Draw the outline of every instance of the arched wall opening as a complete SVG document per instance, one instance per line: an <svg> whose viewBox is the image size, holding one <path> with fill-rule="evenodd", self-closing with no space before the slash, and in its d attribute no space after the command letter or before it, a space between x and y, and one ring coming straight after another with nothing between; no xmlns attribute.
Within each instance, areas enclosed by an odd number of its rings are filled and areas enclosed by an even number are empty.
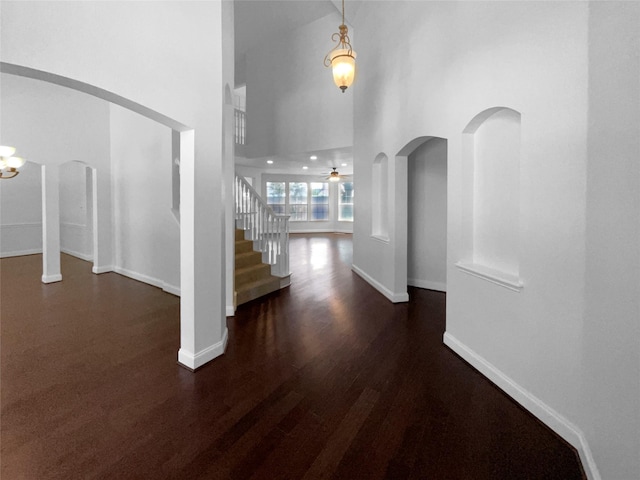
<svg viewBox="0 0 640 480"><path fill-rule="evenodd" d="M463 130L462 155L462 186L464 195L462 209L462 258L456 265L464 272L481 277L515 291L520 291L522 284L520 277L519 244L520 228L520 171L521 113L507 107L492 107L477 114Z"/></svg>
<svg viewBox="0 0 640 480"><path fill-rule="evenodd" d="M178 355L180 363L190 368L195 368L206 361L204 356L195 360L186 352L192 352L195 333L195 261L195 138L193 129L167 116L121 96L78 80L23 66L0 62L0 72L21 77L29 78L69 88L101 99L129 110L170 128L173 132L172 136L171 159L176 159L180 169L178 194L180 211L180 294L182 298L180 315L181 327L181 350ZM42 222L43 282L48 283L62 280L60 269L59 194L59 165L41 165L43 218ZM94 253L94 273L113 271L113 251L110 247L112 241L110 228L99 228L93 235ZM97 179L106 179L108 175L97 175L92 171L92 191L94 196L99 195L96 191L96 184L102 193L110 190ZM94 203L93 214L93 222L98 221L98 225L110 225L111 218L100 218Z"/></svg>
<svg viewBox="0 0 640 480"><path fill-rule="evenodd" d="M376 237L382 240L388 241L389 237L389 187L388 183L389 173L389 164L387 154L381 153L374 158L372 169L372 196L371 200L372 204L372 236Z"/></svg>
<svg viewBox="0 0 640 480"><path fill-rule="evenodd" d="M447 139L433 137L416 148L408 157L408 219L407 282L410 286L446 292L447 240Z"/></svg>
<svg viewBox="0 0 640 480"><path fill-rule="evenodd" d="M421 146L433 139L437 139L432 152L430 147L426 151L430 156L434 156L441 170L444 162L444 168L446 172L446 139L432 136L421 136L410 141L396 154L394 163L390 173L390 179L393 183L393 193L390 197L391 201L393 216L392 222L393 230L391 237L394 253L394 269L393 302L408 301L407 287L410 283L408 273L409 251L409 201L409 157L415 160L422 157L426 153L419 150ZM432 288L446 290L446 272L444 281L419 282L417 278L412 278L412 283L420 284L424 288ZM419 225L412 227L412 234L420 235L421 224L427 225L434 219L423 219L417 212L416 208L412 208L413 221L419 221ZM446 217L446 202L438 201L440 212L434 218ZM445 226L444 239L444 249L445 273L446 271L446 228ZM414 207L416 207L419 200L412 199ZM412 255L420 255L419 251L414 249ZM425 265L420 271L433 268ZM416 240L412 240L412 247L415 247ZM422 258L418 258L419 263L424 263ZM414 187L419 180L412 181ZM446 182L446 175L441 181ZM411 261L416 261L415 256ZM418 151L418 156L414 155ZM442 283L445 283L444 289Z"/></svg>
<svg viewBox="0 0 640 480"><path fill-rule="evenodd" d="M28 83L24 94L22 84L16 84L22 93L10 105L14 112L16 105L25 105L32 115L38 115L40 109L31 106L39 100L46 104L42 109L42 120L37 125L45 138L41 141L15 127L10 133L23 147L31 150L34 157L46 158L42 170L42 222L43 282L48 283L61 280L59 250L95 263L92 270L96 274L114 271L160 287L174 294L180 294L179 214L180 196L179 174L181 138L186 132L186 126L119 96L76 80L25 67L2 63L1 70L6 79L21 77ZM139 262L141 255L133 254L142 270L124 261L117 239L133 229L140 232L128 237L133 249L146 234L151 247L172 254L161 262L151 259ZM125 217L133 214L126 204L127 199L135 201L131 205L137 211L143 209L145 203L162 212L151 218L162 217L165 227L143 221L135 223L118 217L117 205ZM46 127L52 121L50 111L70 116L69 127ZM72 213L70 199L74 194L77 198L72 203L92 215L92 225L76 213ZM168 241L157 243L158 236L149 232L155 228L159 233L170 231ZM87 157L86 161L64 161L66 156ZM163 219L171 210L179 224ZM81 201L82 191L91 193L94 199ZM139 177L146 179L137 188L134 180ZM164 131L170 132L169 141L165 139ZM125 192L138 189L127 197ZM154 162L160 158L164 159L160 165ZM84 182L76 177L85 175Z"/></svg>
<svg viewBox="0 0 640 480"><path fill-rule="evenodd" d="M97 200L94 194L94 178L97 172L83 161L71 161L60 164L59 191L60 225L60 251L92 263L96 256L97 242L94 243L95 232L97 228L97 222L95 221L94 210L97 206Z"/></svg>

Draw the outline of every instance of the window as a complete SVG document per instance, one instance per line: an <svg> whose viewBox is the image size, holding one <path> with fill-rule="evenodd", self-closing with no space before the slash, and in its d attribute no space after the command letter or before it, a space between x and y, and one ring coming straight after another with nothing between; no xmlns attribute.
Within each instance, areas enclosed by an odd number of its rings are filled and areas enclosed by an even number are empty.
<svg viewBox="0 0 640 480"><path fill-rule="evenodd" d="M289 193L290 221L307 221L308 203L308 184L303 182L289 182Z"/></svg>
<svg viewBox="0 0 640 480"><path fill-rule="evenodd" d="M339 221L353 221L353 205L354 193L353 182L341 182L339 185Z"/></svg>
<svg viewBox="0 0 640 480"><path fill-rule="evenodd" d="M325 221L329 220L329 194L328 183L310 183L311 191L311 221Z"/></svg>
<svg viewBox="0 0 640 480"><path fill-rule="evenodd" d="M340 202L342 215L339 220L346 221L353 221L353 184L349 182L338 185L327 182L301 181L266 181L264 185L268 205L278 214L288 214L291 222L336 222L337 211L336 207ZM341 194L344 199L339 201L336 196ZM280 179L271 177L275 180Z"/></svg>
<svg viewBox="0 0 640 480"><path fill-rule="evenodd" d="M285 193L285 182L266 182L267 196L267 204L273 209L274 213L279 214L285 214L285 202L286 198Z"/></svg>

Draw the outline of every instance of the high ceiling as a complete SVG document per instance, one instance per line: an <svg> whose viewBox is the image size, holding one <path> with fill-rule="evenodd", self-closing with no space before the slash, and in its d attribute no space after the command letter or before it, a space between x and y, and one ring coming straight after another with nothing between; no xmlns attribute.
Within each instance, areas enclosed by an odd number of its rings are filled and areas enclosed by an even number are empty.
<svg viewBox="0 0 640 480"><path fill-rule="evenodd" d="M244 55L248 49L278 35L285 30L300 27L342 9L341 0L234 0L234 20L236 57ZM345 14L347 22L351 22L363 0L345 0Z"/></svg>
<svg viewBox="0 0 640 480"><path fill-rule="evenodd" d="M353 172L352 147L340 148L296 154L255 158L248 159L240 157L236 158L236 164L265 169L269 173L281 173L307 175L314 175L320 178L327 176L333 167L336 167L340 174L351 175ZM314 160L310 159L313 156L318 157ZM270 160L274 162L271 164L266 162Z"/></svg>
<svg viewBox="0 0 640 480"><path fill-rule="evenodd" d="M244 56L249 49L276 37L286 30L303 26L328 15L342 10L342 0L234 0L235 57L236 70L243 68ZM275 173L283 172L325 176L330 172L332 167L337 167L340 173L349 174L353 172L351 147L313 152L304 152L294 155L246 159L238 158L237 162L242 165L264 167ZM351 23L359 7L364 0L345 0L345 13L346 21ZM317 160L309 160L312 155L318 156ZM266 164L267 160L273 160L273 165ZM245 78L243 72L240 77Z"/></svg>

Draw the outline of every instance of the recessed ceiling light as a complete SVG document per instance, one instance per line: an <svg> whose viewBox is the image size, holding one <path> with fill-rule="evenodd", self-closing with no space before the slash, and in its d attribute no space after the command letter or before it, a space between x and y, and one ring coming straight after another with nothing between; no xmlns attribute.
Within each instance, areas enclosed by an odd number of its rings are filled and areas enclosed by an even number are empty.
<svg viewBox="0 0 640 480"><path fill-rule="evenodd" d="M310 160L317 160L318 157L316 155L312 155L311 157L310 155Z"/></svg>
<svg viewBox="0 0 640 480"><path fill-rule="evenodd" d="M347 163L342 163L341 166L346 167L347 165Z"/></svg>
<svg viewBox="0 0 640 480"><path fill-rule="evenodd" d="M302 168L305 170L309 169L308 168L308 166L303 166Z"/></svg>
<svg viewBox="0 0 640 480"><path fill-rule="evenodd" d="M273 164L273 160L267 160L267 164Z"/></svg>

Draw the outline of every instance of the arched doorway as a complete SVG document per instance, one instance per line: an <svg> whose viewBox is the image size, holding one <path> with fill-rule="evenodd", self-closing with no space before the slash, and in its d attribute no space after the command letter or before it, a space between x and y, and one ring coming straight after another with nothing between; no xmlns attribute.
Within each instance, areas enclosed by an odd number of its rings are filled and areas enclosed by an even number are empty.
<svg viewBox="0 0 640 480"><path fill-rule="evenodd" d="M97 201L94 180L97 174L96 170L85 163L80 161L70 161L60 165L59 187L60 233L60 251L95 264L94 260L97 255L97 218L94 213L97 208Z"/></svg>
<svg viewBox="0 0 640 480"><path fill-rule="evenodd" d="M179 151L180 175L180 253L181 301L180 315L181 329L181 349L178 354L179 362L189 368L194 369L224 352L226 341L226 327L222 339L208 348L195 348L196 324L196 302L195 225L195 134L192 128L156 111L114 93L78 80L19 65L0 62L0 72L50 83L61 86L99 98L139 114L158 123L169 127L178 134L179 144L175 149ZM43 204L52 207L46 210L49 221L43 217L44 230L51 226L50 235L43 233L43 282L48 283L61 280L59 259L60 255L58 206L59 184L59 164L53 163L41 166L42 178ZM96 256L105 267L93 267L94 274L113 269L109 262L102 263L101 257L108 253L108 262L113 254L102 248ZM218 339L214 333L209 328L201 338L208 336ZM207 322L207 329L212 322L208 316L202 323ZM106 174L99 178L109 178ZM109 191L101 187L100 191ZM54 239L50 243L46 239ZM105 224L111 220L105 219ZM108 245L109 241L101 243Z"/></svg>
<svg viewBox="0 0 640 480"><path fill-rule="evenodd" d="M446 225L446 181L446 139L432 136L421 136L410 141L396 154L392 172L393 192L391 198L393 207L392 240L394 247L394 298L399 302L408 301L407 286L412 283L423 288L446 289L446 227L442 230L443 220ZM421 198L415 194L409 199L409 168L410 156L412 161L412 174L420 173L419 177L411 180L414 190L430 182L434 185L439 185L437 196L427 196L433 203L429 218L417 217L418 213L426 211L419 203ZM430 254L431 258L424 263L422 258L415 258L424 252L419 247L424 235L423 228L432 230L432 238L438 238L443 247ZM419 259L419 268L412 270L413 276L420 272L433 271L436 262L440 271L444 268L444 283L441 274L431 279L409 278L408 266L410 241L412 250L412 263ZM409 223L413 221L410 240ZM443 248L445 259L445 266L442 267ZM432 140L436 141L428 146L420 148ZM416 218L410 219L409 212ZM437 223L438 229L431 228Z"/></svg>
<svg viewBox="0 0 640 480"><path fill-rule="evenodd" d="M446 292L447 238L447 142L444 138L434 137L419 145L408 157L408 212L407 285L416 287Z"/></svg>

